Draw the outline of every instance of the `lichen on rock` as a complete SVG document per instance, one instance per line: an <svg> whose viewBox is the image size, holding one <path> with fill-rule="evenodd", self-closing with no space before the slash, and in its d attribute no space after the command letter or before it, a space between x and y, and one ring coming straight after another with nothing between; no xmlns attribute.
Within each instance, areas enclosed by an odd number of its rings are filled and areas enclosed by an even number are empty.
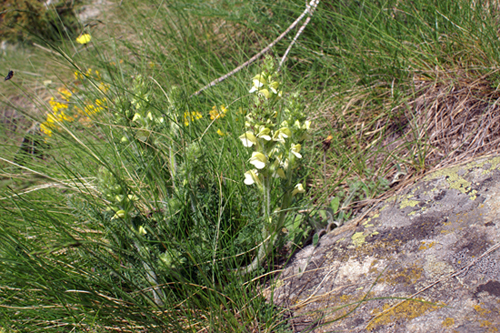
<svg viewBox="0 0 500 333"><path fill-rule="evenodd" d="M500 240L500 157L493 157L435 172L401 194L385 201L372 208L375 213L355 223L348 223L321 238L317 248L307 248L297 253L279 278L281 285L274 290L273 299L275 304L288 308L293 314L293 318L307 318L309 313L315 313L314 318L309 318L308 332L328 332L335 331L358 332L477 332L495 331L500 328L500 254ZM307 267L306 271L299 271L299 267Z"/></svg>

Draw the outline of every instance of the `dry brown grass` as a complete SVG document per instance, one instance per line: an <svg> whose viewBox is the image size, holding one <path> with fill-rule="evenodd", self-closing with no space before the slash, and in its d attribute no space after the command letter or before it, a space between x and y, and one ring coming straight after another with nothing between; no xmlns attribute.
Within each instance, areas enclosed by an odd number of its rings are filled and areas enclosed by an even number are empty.
<svg viewBox="0 0 500 333"><path fill-rule="evenodd" d="M413 183L429 172L449 166L475 159L482 156L500 153L500 113L498 81L498 70L493 70L483 76L473 71L458 70L415 74L413 78L413 87L406 98L401 99L399 105L391 105L393 99L391 87L379 85L354 91L342 98L334 95L331 100L344 107L337 113L327 108L323 111L329 116L331 132L340 134L341 143L328 154L326 176L330 184L339 179L343 179L338 186L347 190L353 178L368 182L370 175L362 173L362 168L356 166L363 163L377 171L375 175L385 177L391 183L391 190L382 194L377 199L385 198ZM376 198L368 198L361 202L352 203L351 208L358 210L372 203ZM396 180L397 165L406 173ZM321 177L317 177L316 187L323 186ZM346 156L341 157L342 153L347 154L351 164L345 165ZM339 168L340 163L344 163L344 168ZM345 152L340 151L339 147L343 147ZM380 101L374 105L373 100Z"/></svg>
<svg viewBox="0 0 500 333"><path fill-rule="evenodd" d="M455 76L446 78L440 81L430 82L417 78L415 80L415 85L421 93L407 105L414 111L416 118L416 124L428 138L428 142L433 148L425 158L433 168L439 168L488 154L499 152L500 134L500 107L498 103L500 92L496 87L492 87L491 77L497 71L476 78L472 77L467 77L465 73L459 73Z"/></svg>

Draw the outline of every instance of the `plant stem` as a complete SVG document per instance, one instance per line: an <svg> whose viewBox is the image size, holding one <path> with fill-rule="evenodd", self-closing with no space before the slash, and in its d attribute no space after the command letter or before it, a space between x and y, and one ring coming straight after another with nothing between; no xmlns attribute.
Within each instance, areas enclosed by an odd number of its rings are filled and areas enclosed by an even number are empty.
<svg viewBox="0 0 500 333"><path fill-rule="evenodd" d="M245 275L250 273L259 267L260 263L272 250L280 232L284 225L289 206L291 205L292 193L290 189L292 182L292 173L290 170L287 180L287 189L288 189L283 198L280 214L276 224L272 223L270 211L270 190L271 176L267 174L264 176L263 187L263 205L264 225L262 230L263 242L259 248L256 256L250 265L242 268L238 269L238 273Z"/></svg>
<svg viewBox="0 0 500 333"><path fill-rule="evenodd" d="M163 301L161 300L166 298L162 290L158 288L157 276L151 267L146 261L142 260L141 261L141 262L143 266L146 273L146 278L151 285L152 286L153 298L154 303L159 307L163 306ZM139 253L140 254L145 254L143 250L136 241L134 241L134 245Z"/></svg>

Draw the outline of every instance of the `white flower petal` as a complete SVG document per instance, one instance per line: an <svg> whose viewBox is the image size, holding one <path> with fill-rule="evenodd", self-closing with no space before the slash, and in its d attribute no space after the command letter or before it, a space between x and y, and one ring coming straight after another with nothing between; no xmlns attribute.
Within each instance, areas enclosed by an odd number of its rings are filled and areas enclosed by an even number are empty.
<svg viewBox="0 0 500 333"><path fill-rule="evenodd" d="M257 170L252 170L245 172L244 177L245 175L244 184L249 185L251 185L257 182L258 182L258 174Z"/></svg>
<svg viewBox="0 0 500 333"><path fill-rule="evenodd" d="M248 131L245 133L238 137L242 142L242 144L246 147L251 147L258 142L255 136L252 132Z"/></svg>
<svg viewBox="0 0 500 333"><path fill-rule="evenodd" d="M265 168L268 161L266 156L263 154L259 152L254 152L253 151L252 156L249 161L250 164L254 165L257 169L261 169Z"/></svg>
<svg viewBox="0 0 500 333"><path fill-rule="evenodd" d="M301 157L302 159L302 155L300 154L301 146L300 144L295 144L297 145L292 145L291 149L291 153L295 155L296 157L300 159Z"/></svg>

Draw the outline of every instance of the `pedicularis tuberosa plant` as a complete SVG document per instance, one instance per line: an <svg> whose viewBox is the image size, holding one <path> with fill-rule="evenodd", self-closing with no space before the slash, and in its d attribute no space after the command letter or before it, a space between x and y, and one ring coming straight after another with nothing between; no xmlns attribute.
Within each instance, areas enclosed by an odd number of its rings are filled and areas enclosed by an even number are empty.
<svg viewBox="0 0 500 333"><path fill-rule="evenodd" d="M246 132L239 137L245 147L253 149L252 155L249 162L254 168L245 172L244 184L251 186L257 186L262 198L262 210L263 220L262 235L263 241L259 247L257 254L251 264L238 270L243 274L249 273L256 269L264 258L269 255L275 244L285 223L286 217L296 194L305 192L302 183L298 182L299 178L297 170L302 158L301 151L301 144L305 140L310 129L310 121L306 119L303 106L299 101L299 97L297 93L282 97L281 85L272 58L266 58L263 71L253 78L253 87L248 91L254 95L254 101L249 112L246 117L245 126ZM282 189L282 194L276 208L271 207L271 190L277 186Z"/></svg>
<svg viewBox="0 0 500 333"><path fill-rule="evenodd" d="M245 117L245 132L239 137L244 145L253 151L248 163L252 168L245 173L244 184L257 187L262 205L262 225L255 229L247 227L246 216L255 216L238 210L242 207L237 203L231 204L240 194L223 191L209 174L225 174L226 170L212 170L214 163L210 163L210 151L202 152L204 148L219 142L221 134L209 136L190 135L189 130L207 132L212 128L198 111L186 110L177 89L173 88L164 93L167 102L158 109L150 103L159 97L143 76L137 76L131 84L130 93L111 100L109 104L114 106L109 117L113 125L111 129L119 164L109 163L98 172L98 188L106 203L105 224L109 228L112 242L119 248L135 254L134 260L139 263L141 275L134 270L127 274L142 277L137 283L152 292L151 302L156 306L163 306L166 295L163 285L182 276L190 276L200 280L210 272L228 268L225 261L216 259L246 251L256 240L261 242L255 256L250 264L237 270L241 275L255 271L275 246L294 202L294 196L305 191L300 179L298 168L302 159L301 147L310 127L297 93L282 96L280 83L272 58L266 58L262 72L253 78L253 86L250 91L254 98ZM221 121L228 110L223 106L220 113L215 106L209 113L212 120Z"/></svg>

